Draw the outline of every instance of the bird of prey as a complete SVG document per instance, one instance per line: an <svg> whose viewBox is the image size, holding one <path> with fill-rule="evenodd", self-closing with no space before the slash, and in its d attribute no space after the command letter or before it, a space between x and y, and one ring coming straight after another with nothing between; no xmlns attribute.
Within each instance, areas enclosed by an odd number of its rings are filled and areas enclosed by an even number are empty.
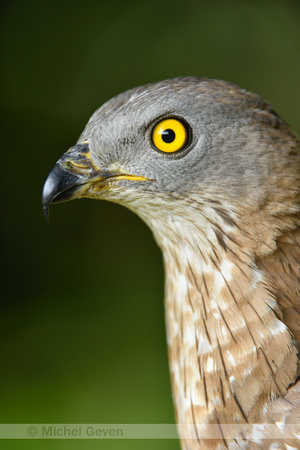
<svg viewBox="0 0 300 450"><path fill-rule="evenodd" d="M182 77L155 83L133 89L119 95L107 102L92 115L77 143L60 158L46 179L43 191L43 206L47 217L51 203L83 197L109 200L126 206L137 214L148 224L163 254L166 277L165 307L170 370L175 409L182 449L300 448L300 393L298 344L300 339L300 145L290 128L262 98L227 82L197 77ZM192 435L186 434L183 424L191 425Z"/></svg>

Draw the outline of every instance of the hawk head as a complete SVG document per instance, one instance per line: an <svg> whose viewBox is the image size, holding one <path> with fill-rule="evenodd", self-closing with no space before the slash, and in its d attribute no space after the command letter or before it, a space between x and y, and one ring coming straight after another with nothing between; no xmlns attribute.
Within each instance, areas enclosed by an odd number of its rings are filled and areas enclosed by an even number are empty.
<svg viewBox="0 0 300 450"><path fill-rule="evenodd" d="M111 200L127 206L141 216L150 225L158 239L157 226L163 232L166 216L185 218L202 214L215 222L216 209L238 211L248 213L259 209L261 205L282 196L282 186L289 170L285 167L293 162L291 155L291 143L294 139L285 123L275 114L270 105L257 96L229 83L205 78L184 77L165 81L133 89L119 95L106 103L93 114L76 145L66 152L56 164L45 182L43 193L43 203L46 217L51 203L82 197ZM166 233L171 232L167 226Z"/></svg>

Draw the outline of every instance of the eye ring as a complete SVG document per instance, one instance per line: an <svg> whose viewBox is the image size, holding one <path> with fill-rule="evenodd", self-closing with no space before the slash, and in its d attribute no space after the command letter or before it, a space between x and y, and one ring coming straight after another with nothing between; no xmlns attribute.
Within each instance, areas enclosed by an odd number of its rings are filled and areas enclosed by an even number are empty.
<svg viewBox="0 0 300 450"><path fill-rule="evenodd" d="M151 134L152 142L155 149L163 153L176 153L184 149L189 143L191 134L190 129L185 121L176 117L171 117L169 118L165 118L159 121L154 127Z"/></svg>

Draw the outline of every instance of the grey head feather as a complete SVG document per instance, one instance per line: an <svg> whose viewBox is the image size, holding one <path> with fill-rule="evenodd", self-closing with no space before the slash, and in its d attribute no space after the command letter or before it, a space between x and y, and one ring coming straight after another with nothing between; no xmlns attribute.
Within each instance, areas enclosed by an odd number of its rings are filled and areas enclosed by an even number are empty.
<svg viewBox="0 0 300 450"><path fill-rule="evenodd" d="M192 77L181 77L136 88L119 95L106 103L93 114L79 140L80 143L88 139L94 163L100 167L106 167L116 163L125 168L127 172L140 175L157 181L143 188L162 194L188 195L192 193L208 193L220 195L222 193L233 200L242 198L259 202L262 191L270 189L268 179L278 152L276 138L272 130L280 130L285 139L289 140L289 128L274 112L271 106L256 95L248 92L230 83L206 78ZM163 154L155 150L151 142L151 132L153 125L157 120L169 116L177 116L182 118L189 124L192 131L192 138L189 146L181 152L173 154Z"/></svg>

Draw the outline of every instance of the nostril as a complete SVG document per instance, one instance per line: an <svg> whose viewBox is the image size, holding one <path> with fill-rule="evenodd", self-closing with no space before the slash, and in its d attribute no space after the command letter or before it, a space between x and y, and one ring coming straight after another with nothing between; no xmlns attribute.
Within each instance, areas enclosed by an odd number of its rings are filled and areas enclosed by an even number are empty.
<svg viewBox="0 0 300 450"><path fill-rule="evenodd" d="M91 168L91 165L86 163L88 162L87 161L83 162L83 161L67 160L61 162L61 166L65 169L70 170L73 172L87 173L90 172Z"/></svg>

